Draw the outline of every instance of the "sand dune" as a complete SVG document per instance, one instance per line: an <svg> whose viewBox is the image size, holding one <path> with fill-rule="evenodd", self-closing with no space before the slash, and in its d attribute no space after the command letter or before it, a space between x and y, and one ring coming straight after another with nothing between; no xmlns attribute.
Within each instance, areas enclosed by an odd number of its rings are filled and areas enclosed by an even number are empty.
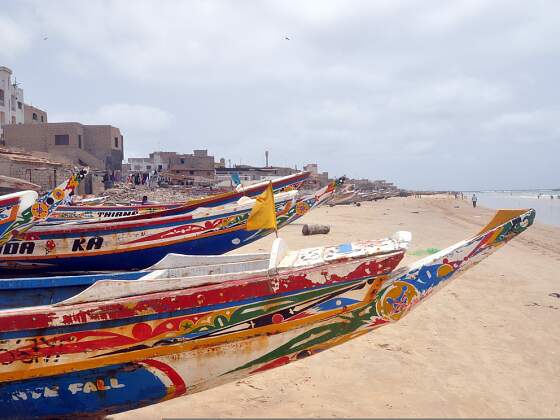
<svg viewBox="0 0 560 420"><path fill-rule="evenodd" d="M413 311L403 320L318 355L253 377L204 392L118 415L112 418L138 420L165 417L480 417L560 417L560 299L554 296L560 289L558 270L560 266L560 229L540 224L536 223L533 227ZM287 227L280 232L292 248L341 243L350 240L385 237L397 230L410 230L413 234L413 243L403 265L421 256L429 248L444 248L475 233L491 218L493 211L481 208L473 209L469 202L446 197L398 198L355 206L326 207L315 210L298 223ZM322 223L331 225L331 234L306 237L301 235L302 223ZM268 249L274 238L268 237L236 252L247 252Z"/></svg>

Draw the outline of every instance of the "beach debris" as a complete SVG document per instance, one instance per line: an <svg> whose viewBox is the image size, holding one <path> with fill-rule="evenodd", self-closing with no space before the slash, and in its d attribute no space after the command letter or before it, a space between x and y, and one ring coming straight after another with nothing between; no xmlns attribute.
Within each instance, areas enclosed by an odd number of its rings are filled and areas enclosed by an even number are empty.
<svg viewBox="0 0 560 420"><path fill-rule="evenodd" d="M552 292L554 293L550 293L549 296L551 297L560 298L560 293Z"/></svg>
<svg viewBox="0 0 560 420"><path fill-rule="evenodd" d="M319 234L328 234L330 231L330 226L326 225L314 224L305 224L302 229L302 234L305 236Z"/></svg>
<svg viewBox="0 0 560 420"><path fill-rule="evenodd" d="M558 310L559 308L552 305L550 305L544 306L536 302L532 302L532 303L527 304L524 306L531 307L540 307L547 308L551 309Z"/></svg>

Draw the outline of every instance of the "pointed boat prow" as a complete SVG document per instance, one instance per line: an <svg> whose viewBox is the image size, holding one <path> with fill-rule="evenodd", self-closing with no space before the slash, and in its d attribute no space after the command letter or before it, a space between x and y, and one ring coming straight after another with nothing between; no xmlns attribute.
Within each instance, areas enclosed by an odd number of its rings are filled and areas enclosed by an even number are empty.
<svg viewBox="0 0 560 420"><path fill-rule="evenodd" d="M449 282L484 259L507 242L524 231L533 224L536 213L534 209L523 209L519 210L499 210L494 217L477 235L417 261L407 268L404 267L394 272L377 297L377 313L386 321L397 321L419 303L427 298Z"/></svg>
<svg viewBox="0 0 560 420"><path fill-rule="evenodd" d="M526 213L530 212L533 209L501 209L496 212L493 218L478 234L479 235L486 233L495 228Z"/></svg>

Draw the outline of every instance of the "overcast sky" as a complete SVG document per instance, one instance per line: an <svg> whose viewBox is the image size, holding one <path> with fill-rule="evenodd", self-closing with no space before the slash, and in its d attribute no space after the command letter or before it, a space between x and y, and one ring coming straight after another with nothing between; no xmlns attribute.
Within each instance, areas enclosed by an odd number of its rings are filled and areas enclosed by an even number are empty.
<svg viewBox="0 0 560 420"><path fill-rule="evenodd" d="M264 151L269 149L271 164L293 166L315 161L332 175L389 179L406 188L517 188L560 187L560 1L395 1L283 1L140 1L0 1L0 65L11 67L24 90L26 102L47 110L50 122L69 121L117 125L124 134L126 157L141 157L156 149L189 153L195 148L207 148L212 155L245 164L264 165Z"/></svg>

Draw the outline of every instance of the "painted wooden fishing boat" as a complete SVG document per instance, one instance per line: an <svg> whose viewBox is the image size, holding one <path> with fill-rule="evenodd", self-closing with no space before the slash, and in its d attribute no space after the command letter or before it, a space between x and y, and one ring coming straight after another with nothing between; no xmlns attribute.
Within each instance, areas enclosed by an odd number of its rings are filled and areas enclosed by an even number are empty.
<svg viewBox="0 0 560 420"><path fill-rule="evenodd" d="M219 255L245 245L272 233L271 229L252 231L246 230L246 221L254 203L253 199L242 197L238 203L209 208L199 208L191 213L168 216L169 210L149 215L128 217L115 221L66 223L53 226L36 226L0 248L0 268L4 276L13 275L13 271L38 270L52 272L131 270L143 269L155 263L170 253L197 255ZM334 191L334 185L330 185L309 196L297 198L298 190L275 194L278 227L282 227L298 219L324 200L328 199Z"/></svg>
<svg viewBox="0 0 560 420"><path fill-rule="evenodd" d="M343 192L340 194L334 197L330 200L328 204L331 206L342 205L354 204L358 199L358 195L356 191L346 191L348 192Z"/></svg>
<svg viewBox="0 0 560 420"><path fill-rule="evenodd" d="M262 193L268 184L268 181L255 184L232 191L182 203L155 204L145 205L131 205L123 206L119 205L109 206L61 206L49 217L48 221L55 222L81 220L102 220L118 218L136 215L148 214L164 210L177 209L177 214L182 213L187 213L195 210L200 207L214 207L236 202L243 196L254 197ZM300 173L278 178L272 181L274 192L281 192L299 188L309 176L310 172L300 172Z"/></svg>
<svg viewBox="0 0 560 420"><path fill-rule="evenodd" d="M246 221L255 201L247 198L242 202L211 209L201 208L190 214L184 215L156 217L138 216L115 221L76 223L66 223L54 226L36 226L19 236L19 240L11 240L0 248L0 267L3 273L14 270L36 270L54 272L65 272L111 270L127 270L142 269L155 263L169 253L176 253L196 255L213 255L225 253L269 234L270 230L249 231L245 229ZM295 213L297 190L275 195L278 225L282 226Z"/></svg>
<svg viewBox="0 0 560 420"><path fill-rule="evenodd" d="M281 241L275 242L266 268L246 266L243 271L224 274L134 281L100 281L78 295L58 304L0 311L0 404L12 418L45 418L82 415L104 415L136 408L207 389L313 355L400 319L421 302L530 226L535 216L534 210L501 212L476 236L416 262L409 267L393 271L402 258L411 236L402 233L385 240L360 242L288 252Z"/></svg>
<svg viewBox="0 0 560 420"><path fill-rule="evenodd" d="M34 204L38 197L38 194L34 191L24 191L0 196L0 238L4 237L9 231L12 225L25 209L29 208Z"/></svg>
<svg viewBox="0 0 560 420"><path fill-rule="evenodd" d="M144 270L121 272L113 272L90 274L80 274L61 276L12 278L0 279L0 309L6 309L24 306L36 306L54 304L67 299L81 292L100 280L144 280L158 278L182 277L206 274L223 274L249 266L253 268L258 267L267 268L270 255L269 253L253 253L249 254L197 256L178 254L168 254L160 261Z"/></svg>
<svg viewBox="0 0 560 420"><path fill-rule="evenodd" d="M22 235L33 226L47 219L56 209L60 205L68 200L75 189L88 173L87 169L78 170L66 180L51 191L40 196L34 191L24 191L7 195L0 196L0 246L4 246L10 239L17 238ZM9 249L8 244L3 249Z"/></svg>

